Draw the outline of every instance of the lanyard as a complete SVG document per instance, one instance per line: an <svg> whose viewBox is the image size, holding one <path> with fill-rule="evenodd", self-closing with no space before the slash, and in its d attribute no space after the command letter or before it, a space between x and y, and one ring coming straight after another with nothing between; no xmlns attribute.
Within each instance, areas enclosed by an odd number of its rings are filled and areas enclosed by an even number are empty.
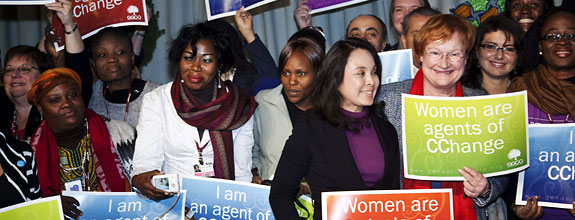
<svg viewBox="0 0 575 220"><path fill-rule="evenodd" d="M65 168L60 162L59 165L63 172L71 176L72 173L70 171L81 169L82 169L82 176L83 178L82 183L84 190L91 191L90 186L89 176L86 172L86 164L89 160L88 154L89 154L90 143L88 143L89 137L89 129L87 121L86 122L86 134L83 139L83 140L80 141L79 146L81 146L83 141L86 142L84 151L84 155L82 156L81 165L78 167L72 167L72 163L71 161L69 162L70 168Z"/></svg>
<svg viewBox="0 0 575 220"><path fill-rule="evenodd" d="M209 141L201 147L200 148L200 144L196 141L194 141L199 154L199 160L201 165L203 165L203 155L202 153L203 151L210 142Z"/></svg>

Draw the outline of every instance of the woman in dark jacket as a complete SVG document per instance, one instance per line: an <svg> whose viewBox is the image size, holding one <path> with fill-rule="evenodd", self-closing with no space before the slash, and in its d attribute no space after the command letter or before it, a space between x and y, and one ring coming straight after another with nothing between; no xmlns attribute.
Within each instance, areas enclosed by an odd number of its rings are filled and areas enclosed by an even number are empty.
<svg viewBox="0 0 575 220"><path fill-rule="evenodd" d="M312 88L323 88L314 90L311 97L315 114L295 125L292 136L287 140L273 180L270 196L270 203L276 219L297 219L298 215L293 203L296 199L299 183L304 176L311 189L315 212L314 219L321 219L321 192L333 191L399 189L399 163L398 142L395 130L382 113L375 111L383 108L372 107L379 83L381 65L375 49L366 40L350 39L336 42L326 56Z"/></svg>

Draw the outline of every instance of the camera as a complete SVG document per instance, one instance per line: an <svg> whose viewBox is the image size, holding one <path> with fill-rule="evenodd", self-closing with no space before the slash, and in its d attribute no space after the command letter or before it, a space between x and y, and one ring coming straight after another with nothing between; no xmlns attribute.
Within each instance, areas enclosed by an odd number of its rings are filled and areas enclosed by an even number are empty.
<svg viewBox="0 0 575 220"><path fill-rule="evenodd" d="M179 190L178 177L176 174L166 174L164 175L157 175L152 177L152 185L157 188L164 191L169 192L178 192Z"/></svg>

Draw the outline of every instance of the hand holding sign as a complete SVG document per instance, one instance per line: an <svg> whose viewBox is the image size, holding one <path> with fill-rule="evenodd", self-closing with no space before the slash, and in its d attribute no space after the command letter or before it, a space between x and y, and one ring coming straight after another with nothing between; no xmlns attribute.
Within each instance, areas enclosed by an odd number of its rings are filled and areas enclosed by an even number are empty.
<svg viewBox="0 0 575 220"><path fill-rule="evenodd" d="M520 205L516 205L514 209L516 215L522 219L539 219L543 214L543 207L539 206L538 203L538 196L535 196L532 201L531 197L527 199L527 204L524 206Z"/></svg>
<svg viewBox="0 0 575 220"><path fill-rule="evenodd" d="M74 30L75 23L73 18L72 7L72 2L69 0L59 0L59 1L51 3L45 5L48 9L53 11L57 16L60 20L65 29L65 31L70 32L73 28Z"/></svg>
<svg viewBox="0 0 575 220"><path fill-rule="evenodd" d="M70 36L63 34L70 31L73 34L80 32L81 39L89 37L106 27L113 26L142 25L147 26L148 21L145 0L121 1L122 0L99 1L79 1L61 0L61 1L45 5L51 10L56 12L59 19L53 18L54 26L53 24L55 34L63 38L65 35L68 39ZM83 49L83 44L81 50L77 51L66 50L71 53L80 53ZM59 50L63 49L63 44L58 44L57 49ZM66 48L71 46L67 39L66 44Z"/></svg>
<svg viewBox="0 0 575 220"><path fill-rule="evenodd" d="M78 218L83 215L82 211L77 208L81 205L80 204L75 198L68 196L62 195L61 198L62 205L64 214L69 217L76 219L80 219Z"/></svg>
<svg viewBox="0 0 575 220"><path fill-rule="evenodd" d="M471 168L467 167L464 167L464 170L458 169L458 172L465 178L464 183L464 191L467 196L472 198L476 198L486 193L489 189L489 183L487 179L480 173Z"/></svg>

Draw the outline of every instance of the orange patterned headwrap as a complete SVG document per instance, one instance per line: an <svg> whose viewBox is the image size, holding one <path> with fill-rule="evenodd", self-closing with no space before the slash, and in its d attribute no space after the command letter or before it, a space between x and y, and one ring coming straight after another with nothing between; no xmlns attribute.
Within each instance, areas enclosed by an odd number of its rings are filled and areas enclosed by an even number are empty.
<svg viewBox="0 0 575 220"><path fill-rule="evenodd" d="M39 101L50 91L57 86L64 83L70 83L68 82L76 83L78 87L82 90L82 84L81 79L77 73L73 70L68 68L54 68L46 71L41 74L35 81L32 85L28 93L28 101L36 106L38 106Z"/></svg>

